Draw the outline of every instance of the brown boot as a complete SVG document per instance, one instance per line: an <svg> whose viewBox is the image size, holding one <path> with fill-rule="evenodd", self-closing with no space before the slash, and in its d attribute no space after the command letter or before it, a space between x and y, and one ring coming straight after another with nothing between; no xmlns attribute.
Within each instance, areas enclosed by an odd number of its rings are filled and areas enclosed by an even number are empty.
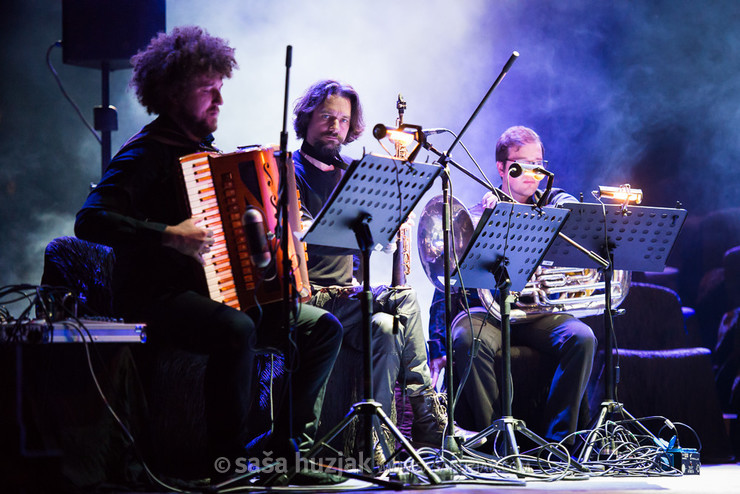
<svg viewBox="0 0 740 494"><path fill-rule="evenodd" d="M420 445L439 449L443 447L443 437L447 423L447 402L445 394L430 391L418 396L409 397L413 413L413 420L411 432L413 442ZM455 424L455 434L465 441L478 433L465 430Z"/></svg>
<svg viewBox="0 0 740 494"><path fill-rule="evenodd" d="M372 432L374 445L373 448L373 452L374 462L377 467L384 467L396 450L396 440L392 433L385 424L381 424L381 429L383 437L383 441L380 440L375 429Z"/></svg>

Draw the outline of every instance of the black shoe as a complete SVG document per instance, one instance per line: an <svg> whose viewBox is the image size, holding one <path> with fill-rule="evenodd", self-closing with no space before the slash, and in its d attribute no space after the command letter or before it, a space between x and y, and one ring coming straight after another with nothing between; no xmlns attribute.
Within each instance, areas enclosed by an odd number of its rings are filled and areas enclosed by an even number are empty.
<svg viewBox="0 0 740 494"><path fill-rule="evenodd" d="M262 486L287 486L291 485L302 486L319 486L336 485L345 482L347 479L341 476L318 470L304 469L297 472L289 479L287 474L281 474L268 478Z"/></svg>

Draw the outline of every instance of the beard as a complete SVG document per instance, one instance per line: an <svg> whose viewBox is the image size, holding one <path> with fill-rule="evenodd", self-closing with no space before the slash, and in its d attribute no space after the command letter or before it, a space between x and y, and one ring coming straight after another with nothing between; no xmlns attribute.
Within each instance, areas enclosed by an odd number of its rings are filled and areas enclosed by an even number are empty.
<svg viewBox="0 0 740 494"><path fill-rule="evenodd" d="M324 142L320 140L315 141L314 145L311 144L305 139L301 147L301 152L326 164L338 167L342 169L347 169L347 164L342 159L339 154L340 144L333 142Z"/></svg>
<svg viewBox="0 0 740 494"><path fill-rule="evenodd" d="M219 112L214 112L212 108L205 112L198 114L183 108L178 108L170 114L185 131L200 140L216 131L218 122Z"/></svg>
<svg viewBox="0 0 740 494"><path fill-rule="evenodd" d="M200 118L191 122L191 131L195 135L199 137L205 137L211 134L217 130L218 118L218 114L214 115L207 115Z"/></svg>
<svg viewBox="0 0 740 494"><path fill-rule="evenodd" d="M323 155L328 156L334 156L338 154L343 144L337 139L339 138L334 134L323 134L313 145L317 152ZM336 137L337 140L329 139L331 137Z"/></svg>

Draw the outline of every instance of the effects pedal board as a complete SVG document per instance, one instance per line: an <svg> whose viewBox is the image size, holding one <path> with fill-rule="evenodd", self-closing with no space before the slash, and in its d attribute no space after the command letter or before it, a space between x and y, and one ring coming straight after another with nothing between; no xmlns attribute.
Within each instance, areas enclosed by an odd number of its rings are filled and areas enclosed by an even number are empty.
<svg viewBox="0 0 740 494"><path fill-rule="evenodd" d="M701 467L700 460L700 454L696 449L690 448L672 448L665 450L665 458L663 459L663 463L667 463L666 467L675 469L680 471L685 475L699 475Z"/></svg>
<svg viewBox="0 0 740 494"><path fill-rule="evenodd" d="M100 319L69 319L52 322L37 319L33 320L0 323L0 342L19 342L33 344L56 343L107 342L128 343L142 343L146 341L146 325L142 323L126 323L114 320Z"/></svg>

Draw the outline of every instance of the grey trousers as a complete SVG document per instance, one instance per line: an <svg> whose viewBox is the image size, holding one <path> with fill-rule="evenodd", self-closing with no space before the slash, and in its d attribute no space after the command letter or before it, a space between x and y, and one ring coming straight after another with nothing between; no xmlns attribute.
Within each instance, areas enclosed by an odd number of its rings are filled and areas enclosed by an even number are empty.
<svg viewBox="0 0 740 494"><path fill-rule="evenodd" d="M408 396L415 396L432 389L430 372L427 360L427 351L416 293L412 288L392 288L381 285L373 287L373 302L371 322L372 332L373 386L374 399L381 404L385 413L390 415L396 381L405 385ZM331 313L342 323L344 334L343 345L347 345L359 351L363 351L362 326L362 313L360 299L356 296L361 293L363 287L329 287L315 289L310 303ZM398 332L394 335L393 328L394 315L399 315Z"/></svg>

